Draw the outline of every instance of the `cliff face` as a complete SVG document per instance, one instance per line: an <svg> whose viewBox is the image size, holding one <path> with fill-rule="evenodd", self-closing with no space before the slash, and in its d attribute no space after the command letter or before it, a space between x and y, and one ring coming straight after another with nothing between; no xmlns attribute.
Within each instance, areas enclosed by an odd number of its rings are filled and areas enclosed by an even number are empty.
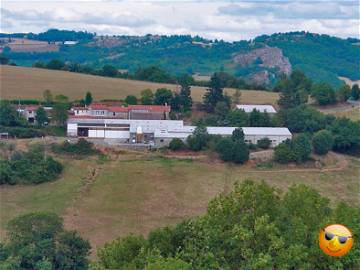
<svg viewBox="0 0 360 270"><path fill-rule="evenodd" d="M270 76L277 76L283 74L289 75L292 71L292 67L290 62L288 58L284 56L282 50L276 47L264 46L266 47L255 49L247 53L236 54L233 58L233 62L245 68L250 67L257 67L261 69L260 71L253 72L247 76L250 81L257 84L268 84L270 80ZM271 69L272 71L268 70Z"/></svg>

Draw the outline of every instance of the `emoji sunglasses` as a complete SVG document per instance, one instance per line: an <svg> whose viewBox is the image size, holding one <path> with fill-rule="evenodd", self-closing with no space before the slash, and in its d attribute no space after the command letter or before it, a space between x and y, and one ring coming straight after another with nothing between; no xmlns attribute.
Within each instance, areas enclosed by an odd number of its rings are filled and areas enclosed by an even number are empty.
<svg viewBox="0 0 360 270"><path fill-rule="evenodd" d="M329 241L333 239L336 236L338 239L339 243L344 244L345 244L348 238L352 238L352 236L341 236L334 234L330 232L325 231L325 229L321 229L324 231L325 239Z"/></svg>

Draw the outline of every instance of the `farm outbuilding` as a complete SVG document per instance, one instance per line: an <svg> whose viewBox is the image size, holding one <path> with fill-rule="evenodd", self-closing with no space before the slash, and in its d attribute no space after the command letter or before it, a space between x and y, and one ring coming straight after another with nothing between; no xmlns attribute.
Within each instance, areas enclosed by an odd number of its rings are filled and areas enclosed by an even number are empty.
<svg viewBox="0 0 360 270"><path fill-rule="evenodd" d="M272 105L254 105L238 104L237 106L236 104L236 109L244 110L246 113L250 113L254 110L256 110L260 112L261 113L265 113L265 112L271 115L277 113L275 109Z"/></svg>

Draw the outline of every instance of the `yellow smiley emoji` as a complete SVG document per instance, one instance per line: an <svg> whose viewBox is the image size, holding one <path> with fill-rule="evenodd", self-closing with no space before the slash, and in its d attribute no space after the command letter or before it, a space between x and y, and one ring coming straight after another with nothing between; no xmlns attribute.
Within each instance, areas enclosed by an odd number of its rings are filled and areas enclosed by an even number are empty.
<svg viewBox="0 0 360 270"><path fill-rule="evenodd" d="M338 224L332 224L321 230L319 236L319 243L320 247L325 254L335 257L339 257L344 255L349 252L352 247L353 243L353 237L351 231L346 227L342 225Z"/></svg>

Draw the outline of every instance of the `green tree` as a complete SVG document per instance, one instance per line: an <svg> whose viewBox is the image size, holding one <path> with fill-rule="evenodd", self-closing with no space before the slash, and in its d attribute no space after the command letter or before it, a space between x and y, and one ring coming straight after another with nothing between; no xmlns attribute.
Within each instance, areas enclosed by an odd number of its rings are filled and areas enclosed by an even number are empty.
<svg viewBox="0 0 360 270"><path fill-rule="evenodd" d="M89 105L93 102L93 98L91 92L88 91L85 96L85 97L84 101L85 105Z"/></svg>
<svg viewBox="0 0 360 270"><path fill-rule="evenodd" d="M172 258L166 258L159 257L161 258L156 258L155 260L151 260L151 261L145 268L145 270L192 270L191 265L180 259Z"/></svg>
<svg viewBox="0 0 360 270"><path fill-rule="evenodd" d="M230 109L229 105L225 102L223 101L221 101L217 103L215 107L214 112L220 119L225 119L230 110Z"/></svg>
<svg viewBox="0 0 360 270"><path fill-rule="evenodd" d="M64 62L61 61L57 59L54 59L50 61L46 64L46 68L56 70L60 70L64 68L65 66Z"/></svg>
<svg viewBox="0 0 360 270"><path fill-rule="evenodd" d="M207 127L199 126L195 129L193 135L188 136L187 141L188 148L194 151L199 151L205 148L209 139L209 135L206 128Z"/></svg>
<svg viewBox="0 0 360 270"><path fill-rule="evenodd" d="M49 119L45 110L43 107L39 107L36 111L36 115L35 117L36 121L39 126L44 126L46 122L47 124L49 121Z"/></svg>
<svg viewBox="0 0 360 270"><path fill-rule="evenodd" d="M309 135L303 134L298 134L293 141L293 149L295 157L295 161L299 163L302 163L309 159L312 151L311 142L308 136Z"/></svg>
<svg viewBox="0 0 360 270"><path fill-rule="evenodd" d="M227 138L222 138L217 144L216 146L216 150L219 155L220 159L224 161L232 161L233 159L233 155L234 143L231 139Z"/></svg>
<svg viewBox="0 0 360 270"><path fill-rule="evenodd" d="M346 101L350 98L351 94L351 89L348 85L344 84L336 91L337 101L341 102L345 102Z"/></svg>
<svg viewBox="0 0 360 270"><path fill-rule="evenodd" d="M360 90L358 84L354 84L352 87L351 91L351 95L352 99L357 100L360 98Z"/></svg>
<svg viewBox="0 0 360 270"><path fill-rule="evenodd" d="M63 103L56 103L53 107L53 112L52 119L60 126L64 126L68 118L68 109L67 104Z"/></svg>
<svg viewBox="0 0 360 270"><path fill-rule="evenodd" d="M185 145L183 141L181 139L175 138L173 139L172 139L169 145L169 149L171 149L173 151L177 151L183 149L184 149Z"/></svg>
<svg viewBox="0 0 360 270"><path fill-rule="evenodd" d="M9 59L8 58L1 54L0 55L0 65L7 65L9 63Z"/></svg>
<svg viewBox="0 0 360 270"><path fill-rule="evenodd" d="M230 110L226 116L225 120L228 125L231 126L244 127L249 126L249 117L247 113L246 114L244 110L234 109L236 110Z"/></svg>
<svg viewBox="0 0 360 270"><path fill-rule="evenodd" d="M12 107L10 103L6 101L2 100L1 102L0 100L0 125L5 126L26 126L26 120L16 111L14 107Z"/></svg>
<svg viewBox="0 0 360 270"><path fill-rule="evenodd" d="M125 100L126 104L132 105L136 105L138 102L137 98L135 97L137 96L129 95L125 98L124 102Z"/></svg>
<svg viewBox="0 0 360 270"><path fill-rule="evenodd" d="M181 87L179 95L180 95L180 99L181 109L184 111L190 111L192 107L192 106L191 87L189 83L190 83L189 80L184 79L180 80L180 85Z"/></svg>
<svg viewBox="0 0 360 270"><path fill-rule="evenodd" d="M88 257L90 249L89 243L81 238L76 232L69 232L64 230L62 220L57 215L50 213L31 213L17 217L9 222L8 241L5 245L10 252L9 257L17 258L20 269L51 269L58 270L87 269L88 265ZM1 267L1 258L0 265Z"/></svg>
<svg viewBox="0 0 360 270"><path fill-rule="evenodd" d="M316 102L320 105L325 105L332 104L336 102L336 97L334 89L328 84L326 83L316 83L312 86L311 95L314 99L315 97Z"/></svg>
<svg viewBox="0 0 360 270"><path fill-rule="evenodd" d="M51 90L47 89L43 92L43 98L46 105L51 105L53 102L53 96L51 92Z"/></svg>
<svg viewBox="0 0 360 270"><path fill-rule="evenodd" d="M282 164L288 163L294 161L295 157L293 152L292 149L292 143L290 140L286 140L286 141L281 143L274 148L274 160L280 163L284 163Z"/></svg>
<svg viewBox="0 0 360 270"><path fill-rule="evenodd" d="M242 141L236 141L234 142L233 153L233 162L236 163L243 163L249 160L249 149L246 143Z"/></svg>
<svg viewBox="0 0 360 270"><path fill-rule="evenodd" d="M118 75L118 71L117 68L111 65L104 65L102 69L102 74L105 76L112 77L116 77Z"/></svg>
<svg viewBox="0 0 360 270"><path fill-rule="evenodd" d="M234 141L237 141L244 142L245 136L242 128L236 128L232 133L231 139Z"/></svg>
<svg viewBox="0 0 360 270"><path fill-rule="evenodd" d="M271 145L271 140L268 138L263 138L259 140L258 139L257 146L260 148L264 149L268 149Z"/></svg>
<svg viewBox="0 0 360 270"><path fill-rule="evenodd" d="M151 89L145 89L141 91L141 104L145 105L149 105L153 104L154 96L154 95Z"/></svg>
<svg viewBox="0 0 360 270"><path fill-rule="evenodd" d="M69 102L69 98L66 96L62 94L58 94L60 95L56 95L54 100L56 101L54 102L61 103L67 103Z"/></svg>
<svg viewBox="0 0 360 270"><path fill-rule="evenodd" d="M323 155L327 153L328 151L332 149L334 142L333 136L330 131L325 130L321 130L317 132L314 134L312 142L314 150L314 151L316 154Z"/></svg>
<svg viewBox="0 0 360 270"><path fill-rule="evenodd" d="M171 90L166 88L158 88L155 93L154 104L159 105L163 105L167 104L170 105L173 95Z"/></svg>
<svg viewBox="0 0 360 270"><path fill-rule="evenodd" d="M205 107L208 112L213 112L217 103L225 100L224 96L223 91L224 86L220 76L219 73L214 73L210 80L209 88L207 89L205 95L204 93L203 102Z"/></svg>

